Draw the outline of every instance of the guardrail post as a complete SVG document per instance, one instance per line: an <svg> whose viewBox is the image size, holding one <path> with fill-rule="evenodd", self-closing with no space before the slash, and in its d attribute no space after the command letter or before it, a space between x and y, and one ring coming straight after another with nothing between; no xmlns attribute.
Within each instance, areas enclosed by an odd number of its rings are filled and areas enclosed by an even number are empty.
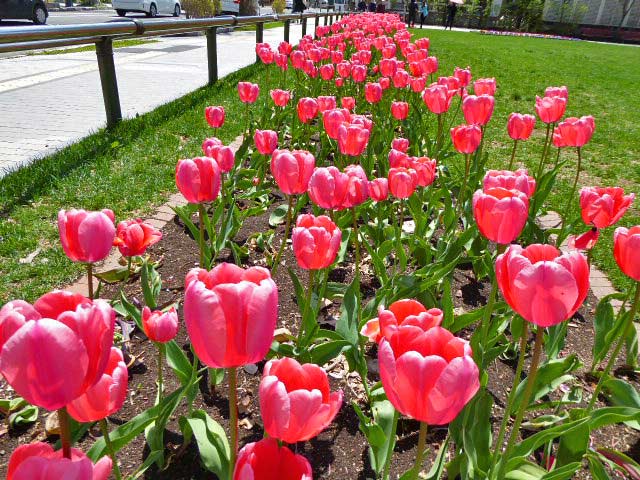
<svg viewBox="0 0 640 480"><path fill-rule="evenodd" d="M96 51L102 90L107 120L107 127L114 127L122 118L117 82L113 53L112 39L109 37L105 37L96 42Z"/></svg>
<svg viewBox="0 0 640 480"><path fill-rule="evenodd" d="M257 23L256 26L256 44L261 43L263 43L264 23ZM259 62L259 57L257 53L256 54L256 62Z"/></svg>
<svg viewBox="0 0 640 480"><path fill-rule="evenodd" d="M329 25L332 25L333 23L333 16L331 13L329 16Z"/></svg>
<svg viewBox="0 0 640 480"><path fill-rule="evenodd" d="M328 10L324 17L324 26L327 26L328 24Z"/></svg>
<svg viewBox="0 0 640 480"><path fill-rule="evenodd" d="M210 85L216 83L218 79L217 51L217 27L213 27L206 30L207 43L208 75L208 82Z"/></svg>
<svg viewBox="0 0 640 480"><path fill-rule="evenodd" d="M307 32L307 18L305 17L303 17L301 21L302 23L302 34L303 38L306 34Z"/></svg>
<svg viewBox="0 0 640 480"><path fill-rule="evenodd" d="M284 41L288 43L289 43L290 39L290 20L285 20L284 23Z"/></svg>
<svg viewBox="0 0 640 480"><path fill-rule="evenodd" d="M314 37L316 39L318 38L317 31L317 30L319 26L320 21L319 19L319 15L316 14L315 18L315 22Z"/></svg>

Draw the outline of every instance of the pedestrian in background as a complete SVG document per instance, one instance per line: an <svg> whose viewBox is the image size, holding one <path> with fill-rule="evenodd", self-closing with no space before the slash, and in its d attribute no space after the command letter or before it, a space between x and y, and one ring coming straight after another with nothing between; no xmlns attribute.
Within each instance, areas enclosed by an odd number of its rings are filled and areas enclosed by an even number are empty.
<svg viewBox="0 0 640 480"><path fill-rule="evenodd" d="M448 26L451 31L457 11L458 8L458 4L452 1L450 1L447 6L447 17L445 25L445 30L446 30Z"/></svg>
<svg viewBox="0 0 640 480"><path fill-rule="evenodd" d="M424 22L427 18L429 12L428 11L428 5L426 0L423 0L421 10L420 23L420 27L422 30Z"/></svg>
<svg viewBox="0 0 640 480"><path fill-rule="evenodd" d="M369 4L368 5L368 11L374 13L375 13L377 5L376 4L375 0L370 0Z"/></svg>
<svg viewBox="0 0 640 480"><path fill-rule="evenodd" d="M409 7L408 21L407 21L409 29L410 28L415 27L415 19L418 8L418 5L416 0L411 0Z"/></svg>
<svg viewBox="0 0 640 480"><path fill-rule="evenodd" d="M365 0L360 0L358 4L358 11L362 12L366 12L367 8L367 4Z"/></svg>
<svg viewBox="0 0 640 480"><path fill-rule="evenodd" d="M376 12L379 13L385 13L386 9L385 3L384 0L379 0L377 1Z"/></svg>

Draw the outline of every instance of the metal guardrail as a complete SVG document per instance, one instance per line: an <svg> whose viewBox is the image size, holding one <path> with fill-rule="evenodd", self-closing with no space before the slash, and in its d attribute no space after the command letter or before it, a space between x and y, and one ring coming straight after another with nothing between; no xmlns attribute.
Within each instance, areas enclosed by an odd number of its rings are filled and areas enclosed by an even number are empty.
<svg viewBox="0 0 640 480"><path fill-rule="evenodd" d="M108 127L112 127L122 120L122 116L113 51L113 40L168 35L192 32L204 31L207 39L208 84L214 84L218 79L217 40L217 29L221 27L256 25L256 43L263 43L264 23L277 22L284 22L284 40L289 42L291 21L299 19L302 23L302 35L307 35L307 24L309 19L314 19L314 35L322 17L325 25L331 25L336 20L343 17L347 12L327 12L325 13L308 13L254 16L226 16L210 18L194 19L142 21L138 19L128 19L121 21L106 23L48 26L8 27L0 30L0 53L78 45L95 44L99 71Z"/></svg>

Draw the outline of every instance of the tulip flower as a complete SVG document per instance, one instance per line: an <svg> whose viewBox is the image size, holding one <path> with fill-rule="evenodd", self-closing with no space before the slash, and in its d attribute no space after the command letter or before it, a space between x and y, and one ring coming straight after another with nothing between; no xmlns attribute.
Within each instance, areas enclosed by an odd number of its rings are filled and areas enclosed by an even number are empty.
<svg viewBox="0 0 640 480"><path fill-rule="evenodd" d="M312 480L312 470L308 461L302 456L294 453L285 446L280 446L275 438L266 438L257 442L247 444L240 451L233 475L233 480Z"/></svg>
<svg viewBox="0 0 640 480"><path fill-rule="evenodd" d="M414 192L418 184L418 176L415 170L402 167L392 168L389 171L388 180L389 190L394 197L401 199L409 198Z"/></svg>
<svg viewBox="0 0 640 480"><path fill-rule="evenodd" d="M297 107L297 111L299 119L302 123L308 123L315 118L318 113L319 109L317 101L314 98L304 97L299 100Z"/></svg>
<svg viewBox="0 0 640 480"><path fill-rule="evenodd" d="M536 100L535 109L538 116L543 123L550 124L558 122L565 112L567 100L565 98L557 96L549 97L542 97L536 96Z"/></svg>
<svg viewBox="0 0 640 480"><path fill-rule="evenodd" d="M107 480L111 474L112 460L108 457L103 457L94 465L90 459L79 449L71 449L69 458L63 458L62 450L55 451L51 445L43 442L37 442L19 446L13 453L9 461L7 472L7 480Z"/></svg>
<svg viewBox="0 0 640 480"><path fill-rule="evenodd" d="M259 388L260 409L265 431L269 436L287 443L295 443L308 440L315 437L331 423L341 407L343 398L342 391L331 392L326 372L315 364L301 364L291 358L286 357L282 359L267 361Z"/></svg>
<svg viewBox="0 0 640 480"><path fill-rule="evenodd" d="M68 211L60 210L58 214L58 227L60 239L63 249L68 258L76 262L81 262L90 264L104 259L109 253L112 247L116 231L114 223L115 218L113 212L107 209L97 212L73 209Z"/></svg>
<svg viewBox="0 0 640 480"><path fill-rule="evenodd" d="M202 150L204 155L210 157L214 157L218 149L223 146L223 142L216 137L211 137L205 139L202 144Z"/></svg>
<svg viewBox="0 0 640 480"><path fill-rule="evenodd" d="M275 53L274 56L274 60L276 64L281 70L281 71L285 71L288 70L288 56L280 53Z"/></svg>
<svg viewBox="0 0 640 480"><path fill-rule="evenodd" d="M293 47L289 42L283 41L279 43L278 48L278 52L285 55L289 55L293 52Z"/></svg>
<svg viewBox="0 0 640 480"><path fill-rule="evenodd" d="M315 165L315 159L313 155L307 151L301 150L287 151L289 150L275 150L272 155L271 164L270 163L271 172L279 188L287 195L298 195L307 191L309 181L314 171Z"/></svg>
<svg viewBox="0 0 640 480"><path fill-rule="evenodd" d="M402 89L406 88L410 81L410 77L409 73L404 70L397 70L394 74L392 78L394 87L398 89Z"/></svg>
<svg viewBox="0 0 640 480"><path fill-rule="evenodd" d="M343 124L338 127L338 144L341 154L352 156L360 156L367 147L370 135L370 130L367 128L352 122L351 124Z"/></svg>
<svg viewBox="0 0 640 480"><path fill-rule="evenodd" d="M536 122L534 115L515 113L511 113L508 119L507 128L509 136L515 140L526 140L530 137Z"/></svg>
<svg viewBox="0 0 640 480"><path fill-rule="evenodd" d="M271 155L276 149L278 145L278 136L277 132L270 130L262 130L256 129L254 136L254 142L259 153L263 155Z"/></svg>
<svg viewBox="0 0 640 480"><path fill-rule="evenodd" d="M406 102L395 102L395 101L391 103L391 112L393 117L397 120L401 121L406 119L408 115L409 111L409 104Z"/></svg>
<svg viewBox="0 0 640 480"><path fill-rule="evenodd" d="M388 77L393 77L397 70L397 61L394 59L381 59L379 63L380 71L383 76Z"/></svg>
<svg viewBox="0 0 640 480"><path fill-rule="evenodd" d="M365 99L370 103L379 103L382 98L382 86L378 83L367 83L365 86Z"/></svg>
<svg viewBox="0 0 640 480"><path fill-rule="evenodd" d="M225 111L224 107L220 106L209 106L205 108L205 118L209 125L213 128L219 128L223 126L225 119Z"/></svg>
<svg viewBox="0 0 640 480"><path fill-rule="evenodd" d="M347 192L348 184L348 176L337 169L336 167L331 166L316 168L309 181L308 187L308 191L311 201L322 208L339 210L343 208L344 200Z"/></svg>
<svg viewBox="0 0 640 480"><path fill-rule="evenodd" d="M352 97L342 97L341 99L341 103L342 107L350 111L354 109L356 103L354 98Z"/></svg>
<svg viewBox="0 0 640 480"><path fill-rule="evenodd" d="M510 243L518 237L525 225L528 217L529 201L525 194L517 190L509 190L499 187L476 191L473 197L473 211L476 222L481 234L490 240L503 245Z"/></svg>
<svg viewBox="0 0 640 480"><path fill-rule="evenodd" d="M369 338L371 342L379 343L383 338L390 339L393 333L397 331L399 327L409 325L418 327L424 331L440 325L443 319L443 314L442 310L435 308L427 310L421 303L416 300L410 299L403 299L393 303L386 309L381 306L378 310L378 317L371 320L361 329L361 334Z"/></svg>
<svg viewBox="0 0 640 480"><path fill-rule="evenodd" d="M567 244L570 250L571 249L590 251L594 247L598 240L599 236L599 232L598 228L594 227L586 232L580 235L570 235L567 239ZM589 260L589 256L587 259Z"/></svg>
<svg viewBox="0 0 640 480"><path fill-rule="evenodd" d="M348 123L351 117L350 112L346 109L337 109L327 110L323 113L323 125L328 137L332 139L337 140L339 127L344 123Z"/></svg>
<svg viewBox="0 0 640 480"><path fill-rule="evenodd" d="M459 152L467 155L476 151L480 144L482 137L482 132L479 126L475 125L461 125L451 129L451 136L455 149Z"/></svg>
<svg viewBox="0 0 640 480"><path fill-rule="evenodd" d="M472 95L467 95L462 102L462 109L466 122L470 125L478 125L483 126L487 124L491 118L494 107L494 97L489 95L482 95L478 96Z"/></svg>
<svg viewBox="0 0 640 480"><path fill-rule="evenodd" d="M437 84L429 87L424 90L422 98L428 109L433 113L439 115L448 111L450 107L452 98L456 91L450 89L444 85L437 85Z"/></svg>
<svg viewBox="0 0 640 480"><path fill-rule="evenodd" d="M389 193L388 182L388 178L375 178L369 182L368 190L371 198L377 202L381 202L387 199Z"/></svg>
<svg viewBox="0 0 640 480"><path fill-rule="evenodd" d="M560 323L572 317L585 300L589 289L589 270L586 259L581 253L575 252L561 254L556 248L550 245L534 244L523 249L518 245L511 245L507 251L496 259L496 274L499 287L511 308L528 321L542 327L549 327Z"/></svg>
<svg viewBox="0 0 640 480"><path fill-rule="evenodd" d="M344 208L352 208L364 202L369 198L368 187L369 182L365 172L360 165L349 165L344 169L344 174L348 176L347 183L347 189L342 206Z"/></svg>
<svg viewBox="0 0 640 480"><path fill-rule="evenodd" d="M351 69L351 76L354 82L359 83L363 83L366 79L367 73L367 69L365 65L353 65Z"/></svg>
<svg viewBox="0 0 640 480"><path fill-rule="evenodd" d="M640 282L640 264L636 256L640 250L640 226L635 226L629 229L622 227L618 227L614 233L614 257L618 265L624 274L628 276L637 282Z"/></svg>
<svg viewBox="0 0 640 480"><path fill-rule="evenodd" d="M322 113L329 110L335 109L337 105L335 96L320 96L315 100L317 101L319 113Z"/></svg>
<svg viewBox="0 0 640 480"><path fill-rule="evenodd" d="M454 96L461 89L465 86L460 84L460 80L454 76L446 76L444 77L439 77L437 83L437 84L445 86L449 91L454 91Z"/></svg>
<svg viewBox="0 0 640 480"><path fill-rule="evenodd" d="M634 200L635 194L624 195L624 190L619 187L583 187L580 192L580 203L582 219L588 225L592 225L599 229L606 228L615 224L623 216Z"/></svg>
<svg viewBox="0 0 640 480"><path fill-rule="evenodd" d="M592 116L584 116L580 118L571 117L558 124L553 134L554 140L559 145L566 147L581 147L588 143L594 133L595 127L595 123Z"/></svg>
<svg viewBox="0 0 640 480"><path fill-rule="evenodd" d="M291 93L287 90L275 89L270 91L270 95L275 105L281 107L285 107L288 103L291 97Z"/></svg>
<svg viewBox="0 0 640 480"><path fill-rule="evenodd" d="M147 248L155 244L161 240L162 236L161 231L140 219L133 219L125 221L119 222L117 227L116 234L113 245L118 247L121 254L126 257L140 256L146 252Z"/></svg>
<svg viewBox="0 0 640 480"><path fill-rule="evenodd" d="M415 77L410 79L410 86L412 91L416 93L422 93L425 88L426 84L426 79L423 77Z"/></svg>
<svg viewBox="0 0 640 480"><path fill-rule="evenodd" d="M172 340L177 335L178 329L178 314L173 306L167 312L153 311L148 307L144 307L142 314L142 320L144 332L150 340L160 343L166 343Z"/></svg>
<svg viewBox="0 0 640 480"><path fill-rule="evenodd" d="M390 88L391 84L391 80L387 77L381 77L378 81L383 91L384 91Z"/></svg>
<svg viewBox="0 0 640 480"><path fill-rule="evenodd" d="M566 86L556 87L554 87L550 86L552 87L547 87L545 90L545 97L560 97L566 99L564 100L568 100L568 90Z"/></svg>
<svg viewBox="0 0 640 480"><path fill-rule="evenodd" d="M259 85L249 82L238 82L238 91L239 97L242 103L249 104L255 103L258 97L259 93Z"/></svg>
<svg viewBox="0 0 640 480"><path fill-rule="evenodd" d="M535 192L536 186L536 180L531 176L529 176L526 169L519 169L515 171L503 170L489 170L485 175L483 182L483 186L484 190L500 187L507 190L516 190L521 192L529 198L531 198Z"/></svg>
<svg viewBox="0 0 640 480"><path fill-rule="evenodd" d="M392 148L401 152L406 153L409 147L409 140L408 140L404 138L395 138L392 142Z"/></svg>
<svg viewBox="0 0 640 480"><path fill-rule="evenodd" d="M214 158L219 167L221 174L230 172L233 168L235 163L235 152L231 147L222 145L218 148ZM223 180L221 176L221 185Z"/></svg>
<svg viewBox="0 0 640 480"><path fill-rule="evenodd" d="M341 62L336 65L336 69L339 76L343 78L347 78L351 75L352 65L348 62Z"/></svg>
<svg viewBox="0 0 640 480"><path fill-rule="evenodd" d="M458 67L455 67L454 72L454 77L458 79L459 83L459 88L463 88L469 85L471 81L472 76L470 67L465 68L467 69L462 69Z"/></svg>
<svg viewBox="0 0 640 480"><path fill-rule="evenodd" d="M479 96L483 95L487 95L494 96L496 89L496 78L482 78L474 81L474 93Z"/></svg>
<svg viewBox="0 0 640 480"><path fill-rule="evenodd" d="M431 185L435 179L436 175L436 160L432 160L427 157L412 157L410 161L410 167L417 172L417 185L423 187Z"/></svg>
<svg viewBox="0 0 640 480"><path fill-rule="evenodd" d="M213 158L207 157L197 157L192 159L179 160L176 167L176 184L181 193L189 203L199 203L215 201L219 195L221 183L220 169L217 163Z"/></svg>
<svg viewBox="0 0 640 480"><path fill-rule="evenodd" d="M292 234L292 247L297 260L300 267L307 270L320 270L328 267L335 261L341 242L342 234L339 228L326 215L315 217L310 214L303 214L298 216L295 227Z"/></svg>

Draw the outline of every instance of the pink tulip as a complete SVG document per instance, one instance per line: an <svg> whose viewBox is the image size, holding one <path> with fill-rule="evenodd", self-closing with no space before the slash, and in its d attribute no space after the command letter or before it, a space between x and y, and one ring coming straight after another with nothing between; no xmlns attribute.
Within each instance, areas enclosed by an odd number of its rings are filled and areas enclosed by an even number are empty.
<svg viewBox="0 0 640 480"><path fill-rule="evenodd" d="M326 110L323 114L323 125L328 137L337 140L339 127L344 123L348 123L350 119L351 115L347 109L334 109L330 110Z"/></svg>
<svg viewBox="0 0 640 480"><path fill-rule="evenodd" d="M383 76L388 77L393 77L397 70L397 61L394 59L381 59L379 63L380 71Z"/></svg>
<svg viewBox="0 0 640 480"><path fill-rule="evenodd" d="M341 62L336 65L336 69L340 77L345 78L349 77L351 74L352 69L352 65L348 62Z"/></svg>
<svg viewBox="0 0 640 480"><path fill-rule="evenodd" d="M635 199L635 194L624 195L624 190L619 187L583 187L580 192L580 203L582 219L588 225L592 225L599 229L606 228L615 224L625 213Z"/></svg>
<svg viewBox="0 0 640 480"><path fill-rule="evenodd" d="M63 290L54 290L37 299L32 305L42 318L48 318L55 319L63 313L67 311L75 311L79 305L92 303L92 301L81 294Z"/></svg>
<svg viewBox="0 0 640 480"><path fill-rule="evenodd" d="M97 421L105 418L120 410L126 399L128 380L128 372L121 350L112 346L106 369L97 383L90 388L81 396L75 399L67 405L68 412L76 421L85 423Z"/></svg>
<svg viewBox="0 0 640 480"><path fill-rule="evenodd" d="M303 214L298 216L295 227L292 233L292 247L297 260L300 267L306 270L320 270L328 267L334 262L340 247L342 235L340 230L326 215L316 217L310 214Z"/></svg>
<svg viewBox="0 0 640 480"><path fill-rule="evenodd" d="M107 209L97 212L73 209L68 211L60 210L58 214L58 227L61 244L67 257L73 261L87 263L94 263L104 259L109 253L113 245L116 231L114 223L115 217L112 211Z"/></svg>
<svg viewBox="0 0 640 480"><path fill-rule="evenodd" d="M368 187L369 182L365 172L360 165L348 165L343 172L348 176L347 185L347 191L344 199L342 205L343 208L352 208L364 202L369 198Z"/></svg>
<svg viewBox="0 0 640 480"><path fill-rule="evenodd" d="M366 66L362 65L353 65L351 71L351 76L354 82L359 83L365 82L367 74L367 70Z"/></svg>
<svg viewBox="0 0 640 480"><path fill-rule="evenodd" d="M470 67L465 68L467 69L462 69L458 67L455 67L454 72L454 77L458 79L460 88L466 87L470 84L472 76L471 72Z"/></svg>
<svg viewBox="0 0 640 480"><path fill-rule="evenodd" d="M270 91L270 95L275 105L281 107L285 107L288 103L291 97L291 93L287 90L275 89Z"/></svg>
<svg viewBox="0 0 640 480"><path fill-rule="evenodd" d="M389 400L398 411L405 415L430 425L441 425L450 423L473 397L479 389L479 371L471 356L471 349L466 341L454 336L442 327L435 326L425 331L415 325L401 326L389 339L383 338L379 344L378 357L382 384Z"/></svg>
<svg viewBox="0 0 640 480"><path fill-rule="evenodd" d="M398 120L401 121L406 119L408 115L409 111L409 104L406 102L397 102L393 101L391 105L391 112L393 117Z"/></svg>
<svg viewBox="0 0 640 480"><path fill-rule="evenodd" d="M356 105L355 99L352 97L344 97L341 99L341 103L342 107L350 111L352 111L355 107L355 103Z"/></svg>
<svg viewBox="0 0 640 480"><path fill-rule="evenodd" d="M499 286L508 304L527 321L542 327L549 327L571 318L585 300L589 289L589 269L586 258L580 252L561 253L552 245L535 244L523 249L520 245L511 245L507 251L496 259L496 274Z"/></svg>
<svg viewBox="0 0 640 480"><path fill-rule="evenodd" d="M113 245L118 247L121 254L126 257L130 257L142 255L146 252L147 248L155 244L161 240L162 236L161 231L140 219L132 219L125 221L119 222L116 232L116 236Z"/></svg>
<svg viewBox="0 0 640 480"><path fill-rule="evenodd" d="M318 109L320 113L330 110L335 109L337 105L335 96L319 96L316 100L318 105Z"/></svg>
<svg viewBox="0 0 640 480"><path fill-rule="evenodd" d="M174 339L178 332L178 314L173 306L167 312L157 311L151 311L148 306L143 308L142 315L142 322L145 335L152 341L160 343L166 343Z"/></svg>
<svg viewBox="0 0 640 480"><path fill-rule="evenodd" d="M461 125L451 129L451 136L455 149L459 152L465 154L470 154L476 151L480 144L482 136L482 131L478 125Z"/></svg>
<svg viewBox="0 0 640 480"><path fill-rule="evenodd" d="M480 190L476 191L473 197L473 211L475 220L482 235L494 242L505 245L510 243L518 237L525 225L528 217L529 201L527 196L518 190L507 190L500 187L496 187L484 191Z"/></svg>
<svg viewBox="0 0 640 480"><path fill-rule="evenodd" d="M220 169L217 162L213 159L209 157L198 157L191 159L179 160L176 167L176 184L181 193L189 203L198 203L215 201L219 194L221 185L221 176Z"/></svg>
<svg viewBox="0 0 640 480"><path fill-rule="evenodd" d="M270 130L262 130L256 129L254 136L254 142L259 153L263 155L271 155L276 149L278 145L278 136L277 132Z"/></svg>
<svg viewBox="0 0 640 480"><path fill-rule="evenodd" d="M235 152L231 147L227 146L222 146L218 148L214 158L219 168L222 173L226 173L230 172L233 168L235 163Z"/></svg>
<svg viewBox="0 0 640 480"><path fill-rule="evenodd" d="M507 190L517 190L523 193L529 198L531 198L535 192L536 186L535 178L528 175L527 169L519 169L515 171L503 170L489 170L485 175L483 182L483 186L484 190L500 187Z"/></svg>
<svg viewBox="0 0 640 480"><path fill-rule="evenodd" d="M417 186L418 178L417 174L415 170L402 167L390 168L388 176L388 183L391 194L396 198L403 199L409 198L414 192Z"/></svg>
<svg viewBox="0 0 640 480"><path fill-rule="evenodd" d="M578 119L574 117L567 118L565 121L559 123L554 132L554 144L557 136L557 145L565 147L581 147L588 143L594 133L595 127L595 123L592 116L584 116Z"/></svg>
<svg viewBox="0 0 640 480"><path fill-rule="evenodd" d="M361 334L368 337L370 341L378 343L385 337L388 341L394 333L402 326L412 325L418 327L424 331L440 325L443 319L443 312L437 308L433 308L428 310L418 301L411 299L404 299L395 302L390 305L388 309L381 307L378 310L378 317L369 321L361 331Z"/></svg>
<svg viewBox="0 0 640 480"><path fill-rule="evenodd" d="M387 178L375 178L369 182L368 188L370 196L374 201L379 202L386 200L388 197L389 191Z"/></svg>
<svg viewBox="0 0 640 480"><path fill-rule="evenodd" d="M340 151L343 155L356 156L363 154L368 144L370 134L370 130L355 123L343 124L338 127L338 144ZM351 118L353 122L355 119Z"/></svg>
<svg viewBox="0 0 640 480"><path fill-rule="evenodd" d="M331 392L326 372L315 364L302 364L291 358L286 357L279 360L271 360L265 366L259 389L260 408L265 430L269 436L287 443L294 443L308 440L315 437L331 423L341 407L343 396L342 391Z"/></svg>
<svg viewBox="0 0 640 480"><path fill-rule="evenodd" d="M35 312L22 304L11 303L0 311L0 329L3 344L0 353L0 372L17 393L30 403L51 410L59 409L81 395L98 382L106 368L113 339L115 313L108 303L98 300L91 302L86 299L76 309L63 311L55 318L41 318L42 312ZM43 311L52 312L66 308L70 299L78 300L75 295L56 291L42 297L38 302L45 307Z"/></svg>
<svg viewBox="0 0 640 480"><path fill-rule="evenodd" d="M239 452L233 475L233 480L312 480L312 470L308 461L302 456L294 453L285 446L280 446L275 438L266 438L257 442L245 445Z"/></svg>
<svg viewBox="0 0 640 480"><path fill-rule="evenodd" d="M552 87L547 87L545 90L545 97L560 97L566 99L564 100L568 100L568 90L566 86L556 87L554 87L550 86Z"/></svg>
<svg viewBox="0 0 640 480"><path fill-rule="evenodd" d="M416 93L420 93L424 91L425 89L426 83L426 79L423 77L414 77L416 78L411 78L410 82L411 90Z"/></svg>
<svg viewBox="0 0 640 480"><path fill-rule="evenodd" d="M556 96L552 97L540 97L536 96L536 100L535 109L541 121L548 124L558 122L565 112L567 100L565 98Z"/></svg>
<svg viewBox="0 0 640 480"><path fill-rule="evenodd" d="M383 91L384 91L390 88L391 84L391 80L387 77L381 77L378 81Z"/></svg>
<svg viewBox="0 0 640 480"><path fill-rule="evenodd" d="M396 150L392 148L389 153L388 157L389 163L390 168L400 168L398 167L410 168L410 159L408 155L402 151Z"/></svg>
<svg viewBox="0 0 640 480"><path fill-rule="evenodd" d="M435 179L436 175L436 160L432 160L427 157L412 157L410 160L410 167L417 172L417 185L423 187L431 185Z"/></svg>
<svg viewBox="0 0 640 480"><path fill-rule="evenodd" d="M258 97L259 93L259 85L249 82L238 82L238 92L240 100L244 103L249 104L255 103Z"/></svg>
<svg viewBox="0 0 640 480"><path fill-rule="evenodd" d="M448 76L450 77L444 76L446 77L439 77L437 83L437 84L445 86L449 91L455 91L456 93L464 86L460 84L460 80L454 76Z"/></svg>
<svg viewBox="0 0 640 480"><path fill-rule="evenodd" d="M474 84L474 91L475 95L487 95L494 96L496 89L496 78L483 78L475 81Z"/></svg>
<svg viewBox="0 0 640 480"><path fill-rule="evenodd" d="M10 458L7 473L7 480L107 480L110 476L112 468L112 461L110 457L104 456L94 465L90 459L79 449L71 448L71 459L64 458L62 449L55 451L51 445L41 442L20 445L13 453Z"/></svg>
<svg viewBox="0 0 640 480"><path fill-rule="evenodd" d="M246 269L227 263L221 263L209 271L197 268L188 273L185 282L184 319L188 333L197 356L205 365L215 368L231 368L261 361L268 352L272 342L277 318L278 306L278 295L277 288L267 269L260 267L253 267Z"/></svg>
<svg viewBox="0 0 640 480"><path fill-rule="evenodd" d="M370 103L379 103L382 98L382 86L378 83L367 83L365 86L365 99Z"/></svg>
<svg viewBox="0 0 640 480"><path fill-rule="evenodd" d="M308 188L309 198L318 206L325 209L333 209L338 210L342 208L348 187L348 176L337 169L336 167L331 166L316 168L309 181Z"/></svg>
<svg viewBox="0 0 640 480"><path fill-rule="evenodd" d="M409 140L404 138L395 138L392 142L392 148L401 152L406 153L409 147Z"/></svg>
<svg viewBox="0 0 640 480"><path fill-rule="evenodd" d="M640 282L640 264L636 256L640 250L640 226L635 226L629 229L622 227L618 227L614 233L614 257L622 272L634 280Z"/></svg>
<svg viewBox="0 0 640 480"><path fill-rule="evenodd" d="M218 149L224 145L217 137L211 137L205 139L202 144L202 150L204 155L210 157L214 157Z"/></svg>
<svg viewBox="0 0 640 480"><path fill-rule="evenodd" d="M427 107L432 113L439 114L445 113L449 110L452 98L455 93L455 90L451 90L443 85L432 85L424 90L422 98Z"/></svg>
<svg viewBox="0 0 640 480"><path fill-rule="evenodd" d="M302 123L308 123L317 116L319 109L317 101L312 98L306 97L300 99L297 106L297 111L299 119Z"/></svg>
<svg viewBox="0 0 640 480"><path fill-rule="evenodd" d="M297 195L306 192L315 167L315 157L309 152L302 150L296 150L292 151L284 150L277 150L273 152L270 166L272 174L279 188L287 195Z"/></svg>
<svg viewBox="0 0 640 480"><path fill-rule="evenodd" d="M567 239L567 244L570 249L584 250L586 251L590 250L594 247L598 240L599 236L599 230L595 227L586 232L580 235L570 235Z"/></svg>
<svg viewBox="0 0 640 480"><path fill-rule="evenodd" d="M509 136L515 140L526 140L530 137L536 122L534 115L515 113L511 113L508 119L507 128Z"/></svg>
<svg viewBox="0 0 640 480"><path fill-rule="evenodd" d="M224 107L220 106L209 106L205 108L205 116L206 120L212 128L219 128L223 126L225 119L225 111Z"/></svg>
<svg viewBox="0 0 640 480"><path fill-rule="evenodd" d="M391 79L393 79L394 87L398 89L402 89L406 88L409 83L410 79L409 73L404 70L397 70Z"/></svg>
<svg viewBox="0 0 640 480"><path fill-rule="evenodd" d="M466 122L470 125L478 125L483 126L487 124L491 118L494 108L494 97L489 95L482 95L478 96L472 95L467 95L462 102L462 109Z"/></svg>

